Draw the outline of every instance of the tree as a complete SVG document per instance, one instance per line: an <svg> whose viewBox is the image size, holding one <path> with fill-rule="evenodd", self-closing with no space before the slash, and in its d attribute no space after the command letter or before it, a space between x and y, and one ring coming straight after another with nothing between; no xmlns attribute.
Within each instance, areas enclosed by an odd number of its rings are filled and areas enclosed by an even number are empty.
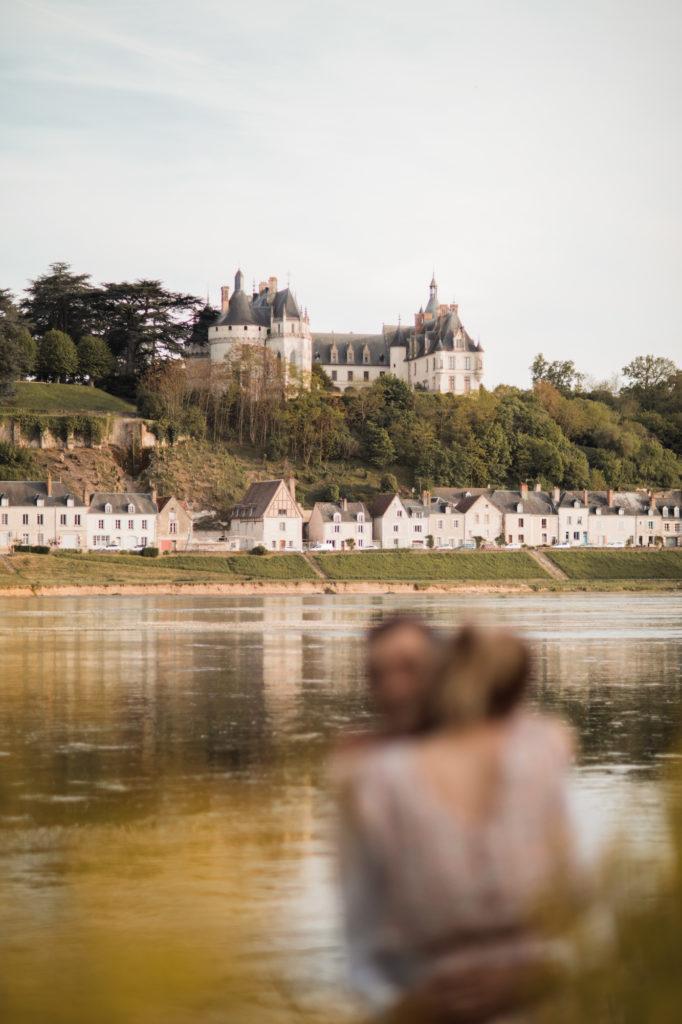
<svg viewBox="0 0 682 1024"><path fill-rule="evenodd" d="M110 375L113 371L115 363L110 350L104 339L91 335L84 335L79 341L77 347L79 368L79 373L83 378L87 378L93 386L104 378Z"/></svg>
<svg viewBox="0 0 682 1024"><path fill-rule="evenodd" d="M37 370L41 379L49 381L64 381L76 375L79 367L78 352L74 343L70 336L63 331L52 329L46 332L39 345Z"/></svg>
<svg viewBox="0 0 682 1024"><path fill-rule="evenodd" d="M548 362L540 352L533 361L530 368L532 377L532 382L534 386L541 381L546 381L563 393L570 393L581 389L584 379L584 375L578 372L572 360Z"/></svg>
<svg viewBox="0 0 682 1024"><path fill-rule="evenodd" d="M6 442L0 442L0 478L7 480L20 480L35 479L38 472L33 456L29 450Z"/></svg>
<svg viewBox="0 0 682 1024"><path fill-rule="evenodd" d="M74 274L69 264L63 261L51 264L48 272L30 282L23 308L39 337L53 328L68 334L73 338L79 338L93 329L96 313L97 290L90 284L90 274Z"/></svg>
<svg viewBox="0 0 682 1024"><path fill-rule="evenodd" d="M394 462L396 457L396 451L387 430L372 423L369 423L365 431L365 442L367 454L369 459L375 466L382 468Z"/></svg>
<svg viewBox="0 0 682 1024"><path fill-rule="evenodd" d="M36 362L37 350L36 343L22 319L20 312L13 299L12 293L5 289L0 289L0 397L11 397L14 393L16 380L34 371Z"/></svg>
<svg viewBox="0 0 682 1024"><path fill-rule="evenodd" d="M399 487L397 479L395 475L391 473L386 473L381 477L380 484L381 492L392 492L394 493L398 491Z"/></svg>
<svg viewBox="0 0 682 1024"><path fill-rule="evenodd" d="M106 283L98 298L99 316L99 331L105 338L113 355L122 359L127 375L140 375L151 365L170 356L182 355L192 334L196 310L201 306L201 300L189 294L167 291L158 280L139 280L135 282Z"/></svg>
<svg viewBox="0 0 682 1024"><path fill-rule="evenodd" d="M629 381L629 389L637 392L643 397L648 397L653 392L671 383L677 373L677 368L673 360L661 357L656 357L652 355L638 356L622 369L623 374Z"/></svg>

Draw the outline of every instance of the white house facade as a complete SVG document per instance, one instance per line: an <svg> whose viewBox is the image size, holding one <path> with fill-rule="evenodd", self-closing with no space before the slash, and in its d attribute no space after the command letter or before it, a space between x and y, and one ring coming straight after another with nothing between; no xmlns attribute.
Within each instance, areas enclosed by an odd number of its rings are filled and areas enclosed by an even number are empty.
<svg viewBox="0 0 682 1024"><path fill-rule="evenodd" d="M59 482L55 482L48 476L47 481L0 481L0 549L9 549L15 545L46 546L80 549L87 548L87 537L86 522L88 509L82 497L76 495Z"/></svg>
<svg viewBox="0 0 682 1024"><path fill-rule="evenodd" d="M152 493L119 492L96 492L91 495L86 519L87 535L87 547L91 550L132 550L157 546L157 524L158 508L155 497Z"/></svg>
<svg viewBox="0 0 682 1024"><path fill-rule="evenodd" d="M366 505L361 502L350 502L342 498L339 503L323 502L316 502L309 518L307 530L309 542L314 545L320 544L331 549L360 549L373 547L372 519Z"/></svg>
<svg viewBox="0 0 682 1024"><path fill-rule="evenodd" d="M398 494L379 494L369 505L369 510L372 517L374 543L376 547L387 549L392 548L404 548L412 546L413 531L408 512L402 500Z"/></svg>

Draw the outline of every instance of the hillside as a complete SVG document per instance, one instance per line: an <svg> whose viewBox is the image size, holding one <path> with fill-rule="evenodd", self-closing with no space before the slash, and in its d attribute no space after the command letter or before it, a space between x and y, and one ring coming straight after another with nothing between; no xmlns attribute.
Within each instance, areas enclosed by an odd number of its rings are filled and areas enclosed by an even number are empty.
<svg viewBox="0 0 682 1024"><path fill-rule="evenodd" d="M134 415L136 410L135 406L98 388L80 384L65 384L22 381L16 383L16 393L12 399L3 399L0 403L0 410L6 411L18 410L51 414L90 412Z"/></svg>

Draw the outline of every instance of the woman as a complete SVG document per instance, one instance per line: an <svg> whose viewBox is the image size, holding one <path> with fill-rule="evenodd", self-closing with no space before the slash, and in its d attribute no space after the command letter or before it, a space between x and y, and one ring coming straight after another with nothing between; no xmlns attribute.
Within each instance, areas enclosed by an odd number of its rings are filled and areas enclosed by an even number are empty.
<svg viewBox="0 0 682 1024"><path fill-rule="evenodd" d="M572 745L569 732L561 723L526 710L523 702L530 676L530 653L525 643L510 633L468 627L456 634L413 719L430 725L430 733L375 745L345 776L342 792L342 877L349 945L355 984L389 1020L498 1021L530 1000L528 981L553 961L555 950L535 921L538 903L550 888L571 883L576 875L565 789Z"/></svg>

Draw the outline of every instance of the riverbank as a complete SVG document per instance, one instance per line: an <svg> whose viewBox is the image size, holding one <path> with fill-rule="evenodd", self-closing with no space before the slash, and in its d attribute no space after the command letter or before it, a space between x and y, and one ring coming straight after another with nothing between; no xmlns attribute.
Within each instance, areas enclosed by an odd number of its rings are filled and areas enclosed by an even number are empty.
<svg viewBox="0 0 682 1024"><path fill-rule="evenodd" d="M0 594L5 596L103 594L320 594L449 593L516 593L588 591L673 591L682 589L682 552L576 552L577 557L563 563L561 570L549 556L538 560L525 551L509 552L416 553L391 551L340 555L287 554L267 556L239 555L182 555L152 559L137 555L54 552L48 555L22 553L0 556Z"/></svg>

